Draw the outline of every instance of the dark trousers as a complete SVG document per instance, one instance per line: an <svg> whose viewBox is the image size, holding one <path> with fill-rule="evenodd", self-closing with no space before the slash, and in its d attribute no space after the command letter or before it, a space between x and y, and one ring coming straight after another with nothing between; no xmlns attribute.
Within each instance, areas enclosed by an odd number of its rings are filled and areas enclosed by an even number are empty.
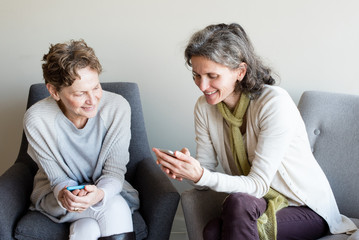
<svg viewBox="0 0 359 240"><path fill-rule="evenodd" d="M204 240L242 240L258 240L257 220L266 210L267 204L264 198L259 199L244 193L236 193L228 196L224 202L221 216L210 221L205 227L203 233ZM277 212L277 240L296 240L317 239L325 235L328 231L328 226L325 220L309 208L304 206L298 207L286 207Z"/></svg>

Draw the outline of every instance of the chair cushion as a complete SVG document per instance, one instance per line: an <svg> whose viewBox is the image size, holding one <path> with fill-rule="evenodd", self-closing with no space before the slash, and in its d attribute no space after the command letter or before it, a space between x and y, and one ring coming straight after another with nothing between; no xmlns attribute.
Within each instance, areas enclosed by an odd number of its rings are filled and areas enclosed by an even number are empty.
<svg viewBox="0 0 359 240"><path fill-rule="evenodd" d="M69 229L70 223L64 223L60 224L54 222L44 215L37 211L29 211L21 219L17 225L15 231L15 238L19 240L27 240L31 239L36 240L67 240L69 235ZM136 239L143 239L147 237L147 227L142 217L138 211L135 211L133 215L132 215L135 234L136 234Z"/></svg>
<svg viewBox="0 0 359 240"><path fill-rule="evenodd" d="M339 234L335 235L328 235L321 238L318 240L347 240L349 236L350 235L342 234ZM351 218L351 220L357 225L355 226L359 226L359 219L355 218Z"/></svg>

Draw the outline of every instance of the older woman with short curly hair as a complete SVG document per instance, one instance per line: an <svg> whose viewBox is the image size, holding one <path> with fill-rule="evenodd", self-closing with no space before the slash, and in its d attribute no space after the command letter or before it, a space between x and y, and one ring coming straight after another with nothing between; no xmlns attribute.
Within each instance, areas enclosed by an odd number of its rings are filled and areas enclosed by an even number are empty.
<svg viewBox="0 0 359 240"><path fill-rule="evenodd" d="M38 165L39 169L35 177L30 209L39 211L55 222L70 222L70 239L78 240L117 239L135 239L132 224L132 211L139 207L138 193L125 179L126 166L129 160L129 154L128 149L131 136L130 125L131 110L129 104L122 96L102 90L99 78L102 68L100 63L93 50L83 40L73 41L51 45L49 52L43 56L43 74L47 88L51 96L35 104L27 110L24 119L24 128L29 144L28 153Z"/></svg>

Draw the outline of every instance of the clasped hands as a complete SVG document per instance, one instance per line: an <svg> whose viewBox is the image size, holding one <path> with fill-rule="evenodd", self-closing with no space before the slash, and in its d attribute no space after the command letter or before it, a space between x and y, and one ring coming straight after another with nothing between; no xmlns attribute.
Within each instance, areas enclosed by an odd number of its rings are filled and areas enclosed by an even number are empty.
<svg viewBox="0 0 359 240"><path fill-rule="evenodd" d="M59 193L58 198L64 208L65 208L70 212L77 212L79 213L84 211L95 204L102 200L104 196L104 191L99 188L98 188L94 185L86 185L84 189L78 189L71 191L67 190L66 187L62 189Z"/></svg>
<svg viewBox="0 0 359 240"><path fill-rule="evenodd" d="M175 157L170 156L162 152L157 148L151 148L156 155L157 159L157 164L161 166L162 171L166 173L170 178L175 179L179 181L186 179L193 181L194 183L198 182L201 178L203 173L203 169L200 164L199 161L192 157L191 156L189 150L186 148L184 148L180 151L175 151L174 153Z"/></svg>

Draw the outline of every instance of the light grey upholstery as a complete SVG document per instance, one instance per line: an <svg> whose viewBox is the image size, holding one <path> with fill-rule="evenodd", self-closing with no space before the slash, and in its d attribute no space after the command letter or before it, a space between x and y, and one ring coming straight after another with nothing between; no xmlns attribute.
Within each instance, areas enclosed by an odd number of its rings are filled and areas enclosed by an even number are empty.
<svg viewBox="0 0 359 240"><path fill-rule="evenodd" d="M329 180L338 204L341 213L353 219L357 226L359 226L359 96L315 91L308 91L303 93L298 106L305 123L313 153ZM187 228L188 234L190 240L198 240L202 239L202 232L203 228L208 221L219 214L221 210L221 205L226 195L223 193L217 193L211 190L203 191L193 189L182 193L181 200ZM344 234L339 235L331 235L321 238L321 240L343 240L349 237Z"/></svg>

